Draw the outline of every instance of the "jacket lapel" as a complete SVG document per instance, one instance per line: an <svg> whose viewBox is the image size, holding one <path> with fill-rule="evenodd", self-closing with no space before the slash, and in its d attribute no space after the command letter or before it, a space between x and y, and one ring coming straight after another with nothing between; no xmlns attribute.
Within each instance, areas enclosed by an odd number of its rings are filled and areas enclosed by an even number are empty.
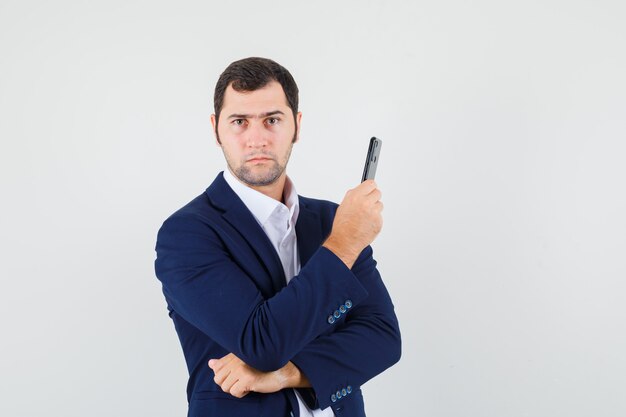
<svg viewBox="0 0 626 417"><path fill-rule="evenodd" d="M323 237L319 216L316 212L307 207L302 198L299 198L300 209L296 226L296 231L301 268L306 264L311 257L323 242L324 236Z"/></svg>
<svg viewBox="0 0 626 417"><path fill-rule="evenodd" d="M239 234L248 244L252 250L256 253L263 266L270 278L273 292L277 292L287 284L281 262L279 257L267 236L252 214L241 200L227 183L223 177L223 173L220 173L206 191L213 204L223 210L222 216ZM254 279L258 281L258 277L253 277Z"/></svg>

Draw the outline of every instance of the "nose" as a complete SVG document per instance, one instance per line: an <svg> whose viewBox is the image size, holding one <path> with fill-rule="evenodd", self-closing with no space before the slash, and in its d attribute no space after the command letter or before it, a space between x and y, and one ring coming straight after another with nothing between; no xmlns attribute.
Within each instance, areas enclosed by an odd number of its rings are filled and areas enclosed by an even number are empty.
<svg viewBox="0 0 626 417"><path fill-rule="evenodd" d="M266 131L262 122L254 121L256 122L251 123L246 131L246 146L249 148L262 148L266 146L268 140Z"/></svg>

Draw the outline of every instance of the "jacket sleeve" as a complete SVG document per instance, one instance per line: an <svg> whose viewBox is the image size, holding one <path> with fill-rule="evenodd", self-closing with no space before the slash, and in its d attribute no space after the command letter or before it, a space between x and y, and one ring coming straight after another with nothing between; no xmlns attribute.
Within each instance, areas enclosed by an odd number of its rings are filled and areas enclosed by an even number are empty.
<svg viewBox="0 0 626 417"><path fill-rule="evenodd" d="M236 263L213 228L198 216L177 214L166 220L159 231L157 239L155 269L170 307L191 324L251 366L262 371L276 370L281 367L329 327L328 319L341 301L350 299L356 308L361 301L367 298L367 291L356 276L330 251L323 247L319 248L296 277L284 288L270 299L264 299L253 281Z"/></svg>
<svg viewBox="0 0 626 417"><path fill-rule="evenodd" d="M399 360L401 355L401 338L398 323L390 297L376 268L376 263L372 256L372 250L369 246L363 252L351 270L368 292L368 297L357 306L348 309L343 320L336 323L336 329L313 340L303 347L291 360L306 376L311 383L314 393L310 406L324 408L350 399L350 394L359 390L361 385L391 366ZM304 391L303 399L308 397Z"/></svg>

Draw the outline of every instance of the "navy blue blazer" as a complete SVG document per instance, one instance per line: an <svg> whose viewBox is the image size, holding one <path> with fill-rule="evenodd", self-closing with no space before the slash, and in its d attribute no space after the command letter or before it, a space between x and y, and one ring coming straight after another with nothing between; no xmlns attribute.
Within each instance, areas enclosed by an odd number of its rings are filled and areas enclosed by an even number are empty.
<svg viewBox="0 0 626 417"><path fill-rule="evenodd" d="M297 400L291 388L270 394L250 393L240 400L224 392L213 380L214 375L207 363L210 358L219 358L231 352L256 369L270 371L278 369L291 360L311 382L312 388L298 390L311 408L331 406L336 416L365 416L361 385L398 361L401 353L400 333L392 302L377 270L371 247L366 247L350 270L336 255L320 245L330 233L337 204L299 196L300 212L295 226L302 271L287 284L279 257L265 233L246 206L228 185L221 172L207 190L170 216L158 231L155 269L162 286L168 309L181 343L189 373L187 392L190 417L236 416L248 417L298 415Z"/></svg>

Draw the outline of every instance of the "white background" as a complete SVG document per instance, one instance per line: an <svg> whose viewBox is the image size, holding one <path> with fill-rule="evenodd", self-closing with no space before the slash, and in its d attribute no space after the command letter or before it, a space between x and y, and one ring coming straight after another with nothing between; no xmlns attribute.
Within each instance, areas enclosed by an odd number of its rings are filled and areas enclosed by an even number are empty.
<svg viewBox="0 0 626 417"><path fill-rule="evenodd" d="M155 235L164 218L204 190L225 164L209 128L213 89L220 72L233 60L249 56L271 57L291 70L301 89L302 140L294 149L289 171L301 195L337 200L359 180L370 135L385 140L377 179L385 197L385 228L373 246L383 277L394 299L403 334L403 360L364 386L368 416L489 417L626 416L626 225L625 169L626 135L626 7L622 1L296 1L178 2L148 1L0 1L0 271L1 277L0 416L184 416L186 372L183 356L153 269Z"/></svg>

